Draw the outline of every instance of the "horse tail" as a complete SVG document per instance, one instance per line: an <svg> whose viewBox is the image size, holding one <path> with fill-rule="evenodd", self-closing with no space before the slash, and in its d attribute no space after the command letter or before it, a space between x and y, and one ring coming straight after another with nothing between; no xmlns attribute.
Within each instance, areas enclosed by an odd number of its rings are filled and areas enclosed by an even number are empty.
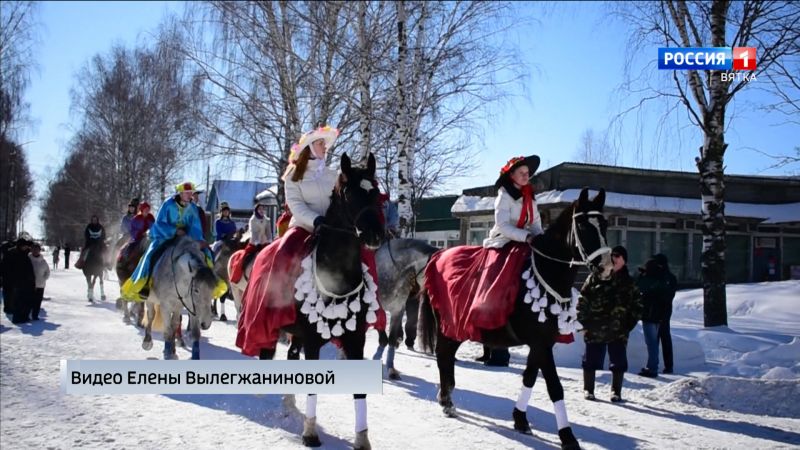
<svg viewBox="0 0 800 450"><path fill-rule="evenodd" d="M438 328L433 308L426 289L422 289L420 307L418 315L418 333L422 346L422 350L427 353L434 353Z"/></svg>

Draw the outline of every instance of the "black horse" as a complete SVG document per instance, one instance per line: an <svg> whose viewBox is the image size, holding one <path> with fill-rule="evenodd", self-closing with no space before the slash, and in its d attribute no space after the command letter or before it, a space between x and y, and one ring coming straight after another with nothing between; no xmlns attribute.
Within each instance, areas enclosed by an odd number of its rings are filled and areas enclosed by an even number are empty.
<svg viewBox="0 0 800 450"><path fill-rule="evenodd" d="M566 304L572 297L572 289L577 273L577 265L587 265L602 277L609 277L611 269L610 253L605 240L607 224L602 212L606 194L602 188L594 199L588 200L588 189L583 188L578 200L564 210L557 219L545 232L534 239L532 257L520 275L527 274L535 282L522 282L520 291L517 296L514 309L505 326L494 330L482 330L480 341L489 346L507 347L525 345L530 348L523 376L523 388L513 412L514 428L521 433L532 434L526 413L532 387L540 369L544 377L550 398L553 403L563 450L580 448L567 419L562 386L558 376L553 354L553 346L559 333L558 316L550 313L556 302ZM438 400L446 415L455 417L456 413L452 398L452 392L455 386L454 369L455 355L461 343L445 336L437 328L438 312L433 311L427 291L423 290L420 318L423 345L429 353L434 348L440 375L440 385ZM541 301L531 300L529 289L533 284L544 296Z"/></svg>
<svg viewBox="0 0 800 450"><path fill-rule="evenodd" d="M108 249L105 243L101 240L92 241L89 246L84 249L81 268L85 277L87 285L87 298L90 303L94 303L94 285L99 279L100 287L100 300L105 302L106 298L104 290L103 275L106 265L106 254Z"/></svg>
<svg viewBox="0 0 800 450"><path fill-rule="evenodd" d="M310 259L304 260L304 268L313 260L314 273L307 280L313 291L309 290L305 300L296 302L296 322L281 329L291 334L293 347L303 348L306 360L318 360L321 347L340 331L339 338L347 360L362 360L364 356L365 337L369 322L374 321L378 305L375 299L377 288L375 281L362 270L362 245L375 251L383 240L384 230L378 215L378 190L374 181L376 162L374 156L370 153L366 169L353 167L347 154L342 156L339 178L331 196L331 203L325 215L323 224L317 235ZM316 419L306 418L302 438L306 446L321 446L316 427ZM354 448L370 448L366 429L357 430ZM366 394L353 394L358 416L360 412L366 420ZM275 349L261 349L260 359L273 359ZM340 315L330 316L329 311L344 311L346 318ZM299 359L299 352L290 352L289 359ZM309 395L309 402L316 406L316 395ZM301 277L310 275L307 270Z"/></svg>

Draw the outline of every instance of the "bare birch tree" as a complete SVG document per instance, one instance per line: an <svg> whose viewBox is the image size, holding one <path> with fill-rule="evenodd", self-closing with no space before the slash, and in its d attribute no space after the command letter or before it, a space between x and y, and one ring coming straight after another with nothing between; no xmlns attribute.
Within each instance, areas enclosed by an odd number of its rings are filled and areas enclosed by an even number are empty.
<svg viewBox="0 0 800 450"><path fill-rule="evenodd" d="M701 1L663 0L659 2L632 2L620 5L619 14L633 26L632 44L637 51L653 51L651 44L670 47L757 47L758 68L744 77L729 70L675 71L668 73L672 80L672 89L660 90L648 86L649 93L645 98L673 98L677 105L684 106L693 124L699 128L703 136L703 143L695 160L699 175L702 210L703 247L701 261L704 296L704 323L706 327L727 325L725 278L725 212L724 157L727 146L725 132L728 105L753 79L778 80L786 67L795 67L800 36L800 3L784 1L750 1L734 2L721 0Z"/></svg>

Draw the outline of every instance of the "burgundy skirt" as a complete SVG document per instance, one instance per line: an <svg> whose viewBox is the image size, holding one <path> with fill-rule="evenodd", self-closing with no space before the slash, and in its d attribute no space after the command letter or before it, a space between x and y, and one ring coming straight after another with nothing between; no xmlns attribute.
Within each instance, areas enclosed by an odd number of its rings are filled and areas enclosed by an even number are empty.
<svg viewBox="0 0 800 450"><path fill-rule="evenodd" d="M495 329L505 325L514 308L514 302L519 291L522 272L526 259L530 257L530 248L526 243L512 242L499 249L476 246L460 246L437 252L432 257L425 270L427 290L431 304L440 317L440 329L446 337L459 341L471 340L479 342L481 330Z"/></svg>

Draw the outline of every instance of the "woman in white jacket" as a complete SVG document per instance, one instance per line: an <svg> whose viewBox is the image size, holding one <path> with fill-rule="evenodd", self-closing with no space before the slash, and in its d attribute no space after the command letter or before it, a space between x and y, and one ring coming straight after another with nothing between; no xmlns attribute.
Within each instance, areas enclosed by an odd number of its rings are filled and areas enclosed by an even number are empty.
<svg viewBox="0 0 800 450"><path fill-rule="evenodd" d="M530 258L534 237L543 232L541 221L535 202L533 186L529 182L539 165L539 156L532 155L527 157L516 157L509 160L500 171L500 176L495 184L498 193L495 202L495 224L481 246L464 246L451 248L433 255L426 269L426 288L431 299L431 304L448 305L449 311L462 311L452 317L442 317L442 329L448 337L461 341L468 340L480 341L483 330L492 330L504 326L514 307L514 302L518 293L523 269ZM499 360L491 361L491 365L508 365L508 353L498 352ZM488 351L480 360L489 359Z"/></svg>
<svg viewBox="0 0 800 450"><path fill-rule="evenodd" d="M262 349L275 349L281 324L290 318L294 320L294 283L301 270L300 262L310 251L312 231L322 223L322 218L330 203L330 198L338 176L337 172L326 165L327 152L333 145L339 133L336 129L326 126L304 134L292 148L289 159L290 164L283 176L286 201L293 215L287 233L266 246L256 257L243 301L244 308L241 314L236 343L243 353L251 356L260 355Z"/></svg>

